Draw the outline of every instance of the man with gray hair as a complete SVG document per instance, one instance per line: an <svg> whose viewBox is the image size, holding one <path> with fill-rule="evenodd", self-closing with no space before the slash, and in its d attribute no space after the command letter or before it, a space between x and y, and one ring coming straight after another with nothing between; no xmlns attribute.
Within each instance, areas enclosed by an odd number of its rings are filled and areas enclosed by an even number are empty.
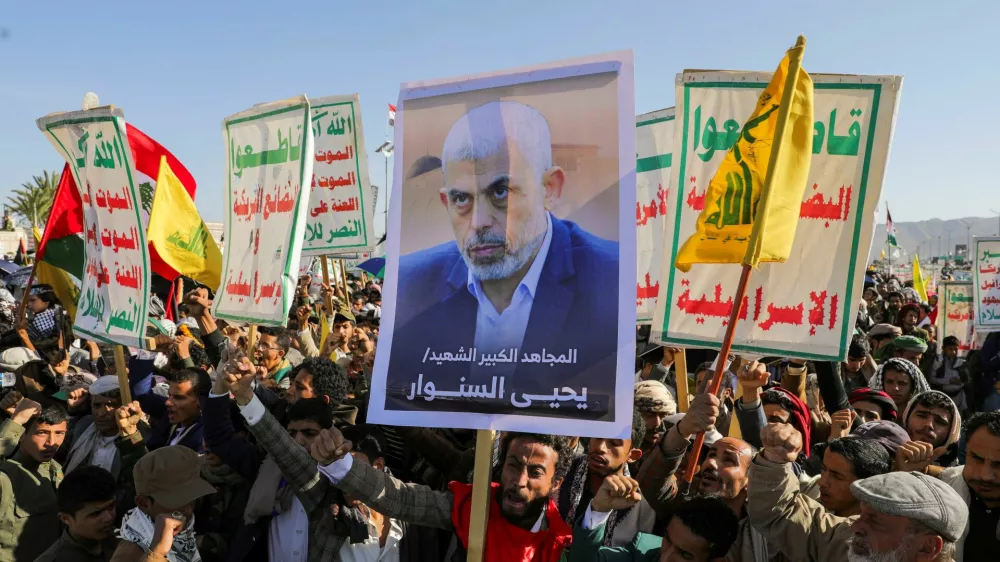
<svg viewBox="0 0 1000 562"><path fill-rule="evenodd" d="M931 476L916 472L891 472L854 481L850 486L851 493L860 504L860 516L838 517L818 502L799 493L799 483L791 468L802 449L802 435L789 424L771 423L760 433L764 448L751 463L747 503L750 524L780 549L788 559L804 562L830 562L847 560L851 562L948 562L954 559L956 543L964 533L969 511L961 496L947 484Z"/></svg>
<svg viewBox="0 0 1000 562"><path fill-rule="evenodd" d="M495 374L505 375L507 395L547 391L551 396L553 387L588 388L587 408L573 411L597 419L609 414L614 385L619 257L618 244L597 237L551 214L566 188L566 172L553 163L549 124L541 113L528 105L511 101L494 101L472 108L452 125L442 147L443 186L438 196L454 231L455 240L401 257L395 324L387 390L387 407L413 408L405 399L420 373L425 350L476 349L479 356L515 352L519 358L544 351L564 356L564 362L545 360L545 372L532 365L502 364L489 370L470 368L469 363L446 363L434 369L434 383L439 389L458 388L462 376L465 384L489 383ZM453 409L453 400L421 400L421 408ZM491 411L510 411L510 400L505 408L497 401ZM567 360L569 350L576 350L575 359ZM548 404L535 404L551 413Z"/></svg>

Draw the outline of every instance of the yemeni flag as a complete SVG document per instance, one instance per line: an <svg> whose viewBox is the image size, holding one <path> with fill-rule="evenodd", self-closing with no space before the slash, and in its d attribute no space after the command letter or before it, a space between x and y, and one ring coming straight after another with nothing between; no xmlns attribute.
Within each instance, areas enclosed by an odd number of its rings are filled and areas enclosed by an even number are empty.
<svg viewBox="0 0 1000 562"><path fill-rule="evenodd" d="M86 259L82 201L68 162L63 168L43 238L37 249L36 259L64 270L78 279L83 279ZM166 159L174 174L193 199L197 188L194 178L178 159L165 148L133 125L127 123L127 135L136 171L151 178L158 178L161 157ZM152 272L172 281L178 277L178 273L161 259L151 244L149 250ZM152 206L154 189L152 182L144 182L139 185L141 202L144 212L144 223L148 222L148 216Z"/></svg>
<svg viewBox="0 0 1000 562"><path fill-rule="evenodd" d="M896 236L896 232L891 218L891 214L887 205L886 231L889 245L894 247L898 247Z"/></svg>
<svg viewBox="0 0 1000 562"><path fill-rule="evenodd" d="M388 104L388 126L394 126L395 119L396 115L396 107L392 104Z"/></svg>

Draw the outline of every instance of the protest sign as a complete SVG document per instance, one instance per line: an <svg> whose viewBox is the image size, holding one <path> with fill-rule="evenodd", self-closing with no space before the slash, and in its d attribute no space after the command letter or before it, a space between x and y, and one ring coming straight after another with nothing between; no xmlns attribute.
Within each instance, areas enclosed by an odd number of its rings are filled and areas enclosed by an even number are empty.
<svg viewBox="0 0 1000 562"><path fill-rule="evenodd" d="M973 281L975 304L975 329L979 332L987 332L1000 331L1000 237L978 237L974 239Z"/></svg>
<svg viewBox="0 0 1000 562"><path fill-rule="evenodd" d="M304 243L302 252L303 256L330 255L370 248L375 244L373 226L374 196L371 192L358 94L344 96L332 96L311 101L311 119L315 148Z"/></svg>
<svg viewBox="0 0 1000 562"><path fill-rule="evenodd" d="M940 286L939 310L937 322L938 326L938 351L941 351L941 343L947 336L953 336L959 339L959 356L965 356L972 347L974 342L973 329L973 285L969 282L957 282L943 281Z"/></svg>
<svg viewBox="0 0 1000 562"><path fill-rule="evenodd" d="M103 108L85 111L55 114L38 119L37 124L47 138L68 163L82 201L86 260L74 330L80 337L104 343L143 347L150 287L150 261L132 153L129 147L124 116L121 109Z"/></svg>
<svg viewBox="0 0 1000 562"><path fill-rule="evenodd" d="M811 166L791 254L786 263L763 264L755 271L740 309L733 349L740 352L833 361L844 359L855 322L865 260L871 244L875 210L881 189L902 78L895 76L858 76L813 74L815 118ZM686 274L673 267L680 244L693 234L698 216L705 207L705 187L739 134L770 77L770 73L690 71L678 76L674 167L667 203L667 254L662 258L661 287L653 323L652 340L671 346L719 348L726 326L742 268L733 265L697 264ZM740 189L720 205L727 215L739 213L744 198Z"/></svg>
<svg viewBox="0 0 1000 562"><path fill-rule="evenodd" d="M661 259L664 252L664 227L666 220L666 199L670 184L670 171L672 163L672 147L674 140L674 109L670 108L640 115L636 119L636 172L637 274L636 294L637 322L643 325L651 324L660 285Z"/></svg>
<svg viewBox="0 0 1000 562"><path fill-rule="evenodd" d="M375 423L610 436L627 436L631 424L635 313L635 225L630 212L635 204L635 134L632 53L624 52L451 80L403 84L396 107L394 180L389 219L382 322L368 418Z"/></svg>
<svg viewBox="0 0 1000 562"><path fill-rule="evenodd" d="M225 238L226 242L222 282L213 304L213 312L217 317L238 322L251 322L274 326L284 325L294 296L308 208L309 189L301 189L311 180L313 161L313 143L309 101L302 96L289 100L259 105L223 120L223 133L227 154L225 186L226 194Z"/></svg>

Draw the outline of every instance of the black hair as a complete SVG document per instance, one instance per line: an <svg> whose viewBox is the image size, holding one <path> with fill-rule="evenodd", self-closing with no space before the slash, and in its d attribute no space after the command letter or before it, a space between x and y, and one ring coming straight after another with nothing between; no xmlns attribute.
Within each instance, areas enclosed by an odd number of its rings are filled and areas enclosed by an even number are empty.
<svg viewBox="0 0 1000 562"><path fill-rule="evenodd" d="M863 335L857 334L852 337L847 356L849 358L862 359L869 355L871 351L871 347L867 337Z"/></svg>
<svg viewBox="0 0 1000 562"><path fill-rule="evenodd" d="M196 368L206 370L212 366L212 362L204 348L191 342L189 346L189 355ZM176 371L184 370L184 360L180 358L176 353L171 354L170 366Z"/></svg>
<svg viewBox="0 0 1000 562"><path fill-rule="evenodd" d="M362 425L347 426L342 429L342 433L345 439L351 440L353 449L363 454L373 463L379 458L385 459L386 455L385 449L385 438L383 432L373 425L361 424Z"/></svg>
<svg viewBox="0 0 1000 562"><path fill-rule="evenodd" d="M909 415L912 415L918 405L928 409L941 408L947 409L950 415L955 415L955 404L946 394L939 392L924 392L913 396L912 403L909 407ZM909 420L904 420L905 424ZM952 420L953 422L959 420Z"/></svg>
<svg viewBox="0 0 1000 562"><path fill-rule="evenodd" d="M795 405L789 397L782 392L772 388L761 393L760 398L763 405L771 404L780 406L791 414L795 413L797 409Z"/></svg>
<svg viewBox="0 0 1000 562"><path fill-rule="evenodd" d="M298 421L311 421L315 422L323 429L330 429L333 425L332 412L328 405L320 398L311 398L309 399L301 399L290 405L286 411L286 416L287 422Z"/></svg>
<svg viewBox="0 0 1000 562"><path fill-rule="evenodd" d="M922 303L919 305L922 311L927 314L932 313L933 309L929 304L925 303Z"/></svg>
<svg viewBox="0 0 1000 562"><path fill-rule="evenodd" d="M350 384L343 368L328 358L322 357L304 359L301 364L294 367L288 374L292 382L300 371L305 370L312 375L312 386L317 396L328 396L332 405L342 404L347 401L350 390Z"/></svg>
<svg viewBox="0 0 1000 562"><path fill-rule="evenodd" d="M43 408L41 413L31 418L24 427L27 431L32 425L36 424L57 425L64 422L68 422L68 415L65 409L61 406L57 404L51 404Z"/></svg>
<svg viewBox="0 0 1000 562"><path fill-rule="evenodd" d="M960 345L960 340L955 336L948 336L943 339L942 344L943 347L947 347L954 346L956 347Z"/></svg>
<svg viewBox="0 0 1000 562"><path fill-rule="evenodd" d="M207 395L212 387L212 383L211 378L205 370L198 368L182 369L171 373L168 379L170 383L177 383L188 382L193 384L195 391L197 395Z"/></svg>
<svg viewBox="0 0 1000 562"><path fill-rule="evenodd" d="M993 436L1000 437L1000 409L995 411L974 413L965 421L965 436L967 442L977 430L984 426Z"/></svg>
<svg viewBox="0 0 1000 562"><path fill-rule="evenodd" d="M60 301L56 295L52 286L47 284L34 284L31 289L29 296L33 296L49 305L49 308L53 308L56 305L61 305Z"/></svg>
<svg viewBox="0 0 1000 562"><path fill-rule="evenodd" d="M679 502L674 508L667 519L667 523L675 517L693 533L709 543L709 559L721 558L727 554L737 538L739 530L739 519L730 507L720 499L713 497L696 497Z"/></svg>
<svg viewBox="0 0 1000 562"><path fill-rule="evenodd" d="M181 303L177 305L178 313L181 314L190 315L190 308L188 304L186 303Z"/></svg>
<svg viewBox="0 0 1000 562"><path fill-rule="evenodd" d="M632 429L631 434L632 448L639 448L645 438L646 430L645 423L638 409L634 408L633 412Z"/></svg>
<svg viewBox="0 0 1000 562"><path fill-rule="evenodd" d="M84 465L78 467L65 476L57 491L58 512L73 516L88 503L103 502L117 499L117 485L113 476L106 469L96 466Z"/></svg>
<svg viewBox="0 0 1000 562"><path fill-rule="evenodd" d="M553 481L564 479L575 455L569 444L569 440L565 437L543 434L513 432L509 432L504 435L501 449L503 452L503 456L499 462L504 463L512 442L516 439L524 439L553 449L557 455L557 459L553 479Z"/></svg>
<svg viewBox="0 0 1000 562"><path fill-rule="evenodd" d="M68 354L66 350L57 346L53 347L50 346L38 347L38 351L44 361L50 366L55 366L62 362L67 358Z"/></svg>
<svg viewBox="0 0 1000 562"><path fill-rule="evenodd" d="M888 301L893 297L897 297L903 300L903 296L901 292L897 291L891 291L886 294L885 300Z"/></svg>
<svg viewBox="0 0 1000 562"><path fill-rule="evenodd" d="M878 442L872 439L857 437L845 437L829 441L826 452L834 452L844 457L851 465L856 479L861 479L888 473L892 470L892 460L887 449Z"/></svg>
<svg viewBox="0 0 1000 562"><path fill-rule="evenodd" d="M271 336L275 337L277 347L287 354L288 350L291 345L291 334L287 329L280 327L263 326L258 328L259 334Z"/></svg>
<svg viewBox="0 0 1000 562"><path fill-rule="evenodd" d="M362 291L356 291L352 296L352 300L351 298L352 304L354 301L361 300L363 304L367 304L367 299L363 293Z"/></svg>

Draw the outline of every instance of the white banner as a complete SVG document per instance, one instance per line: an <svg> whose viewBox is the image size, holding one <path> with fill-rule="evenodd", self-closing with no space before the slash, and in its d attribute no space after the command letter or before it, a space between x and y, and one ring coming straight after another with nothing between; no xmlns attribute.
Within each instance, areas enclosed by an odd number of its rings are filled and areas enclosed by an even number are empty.
<svg viewBox="0 0 1000 562"><path fill-rule="evenodd" d="M309 101L303 96L289 100L259 105L223 120L223 132L227 150L225 239L226 245L222 282L213 304L213 312L218 317L235 322L254 322L264 325L280 326L285 324L294 294L308 209L309 189L301 189L311 179L313 162L313 143Z"/></svg>
<svg viewBox="0 0 1000 562"><path fill-rule="evenodd" d="M667 195L670 185L670 174L672 163L672 148L674 140L674 107L641 115L636 118L636 175L637 269L636 302L638 324L647 325L652 323L660 283L661 261L664 252L664 227L666 223Z"/></svg>
<svg viewBox="0 0 1000 562"><path fill-rule="evenodd" d="M37 124L52 144L70 165L83 205L84 233L87 262L73 329L80 337L109 344L143 347L150 287L150 262L135 168L128 142L123 112L119 109L96 109L87 111L56 114L38 119Z"/></svg>
<svg viewBox="0 0 1000 562"><path fill-rule="evenodd" d="M939 353L944 337L953 336L959 339L959 356L965 356L972 347L974 342L973 329L973 285L969 282L956 282L945 281L940 284L937 324L938 330L937 345Z"/></svg>
<svg viewBox="0 0 1000 562"><path fill-rule="evenodd" d="M766 263L752 273L734 339L734 351L831 361L844 359L853 332L865 266L873 235L873 223L885 172L902 76L856 76L815 74L815 118L812 161L793 248L788 263ZM704 208L705 189L729 148L733 145L770 77L770 73L697 71L682 73L677 80L677 121L672 182L667 207L672 213L666 227L672 246L662 262L661 293L653 323L653 340L673 346L719 348L725 331L741 271L739 264L696 264L687 275L672 267L680 245L695 231L696 218Z"/></svg>
<svg viewBox="0 0 1000 562"><path fill-rule="evenodd" d="M311 119L315 148L305 236L302 254L307 256L355 253L360 249L370 249L375 244L373 228L374 196L369 179L367 155L366 155L359 98L357 94L342 96L331 96L311 101Z"/></svg>
<svg viewBox="0 0 1000 562"><path fill-rule="evenodd" d="M974 250L972 265L975 306L975 328L977 332L987 332L1000 331L1000 237L976 237L974 241Z"/></svg>

